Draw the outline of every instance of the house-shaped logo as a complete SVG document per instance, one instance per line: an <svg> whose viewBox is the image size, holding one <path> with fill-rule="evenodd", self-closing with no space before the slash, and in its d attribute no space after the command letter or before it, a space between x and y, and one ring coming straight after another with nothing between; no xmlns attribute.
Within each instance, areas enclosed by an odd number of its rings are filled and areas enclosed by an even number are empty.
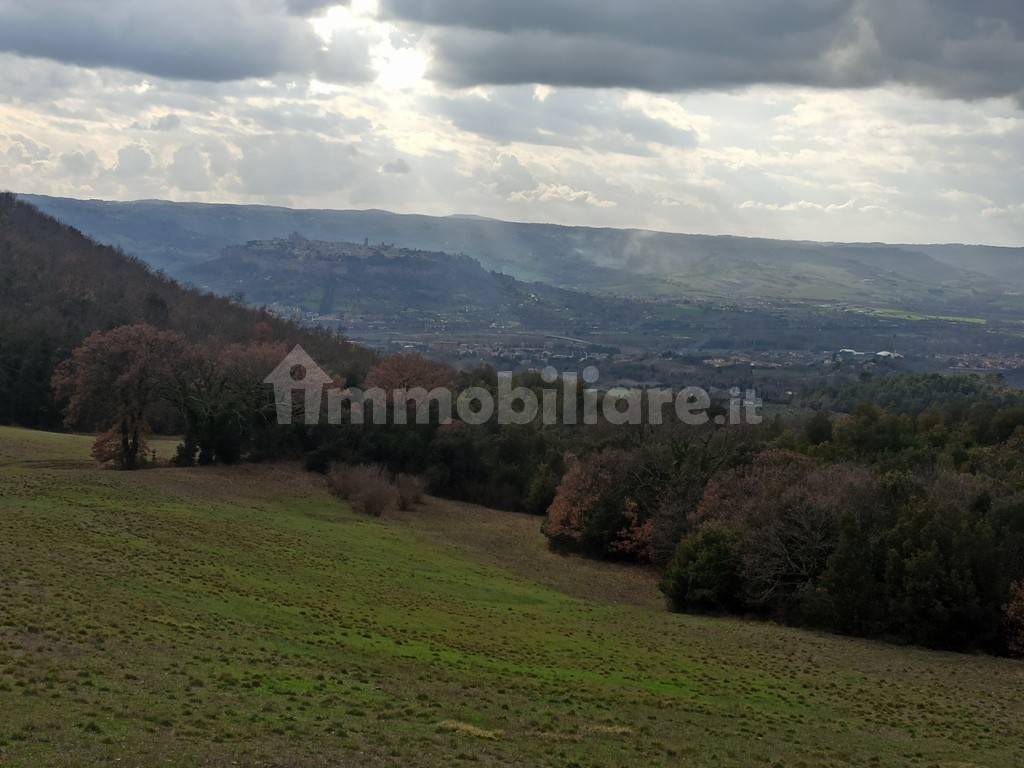
<svg viewBox="0 0 1024 768"><path fill-rule="evenodd" d="M291 424L293 413L293 391L302 390L304 394L305 423L310 426L319 423L323 388L333 381L300 346L296 345L293 349L263 382L273 386L278 424Z"/></svg>

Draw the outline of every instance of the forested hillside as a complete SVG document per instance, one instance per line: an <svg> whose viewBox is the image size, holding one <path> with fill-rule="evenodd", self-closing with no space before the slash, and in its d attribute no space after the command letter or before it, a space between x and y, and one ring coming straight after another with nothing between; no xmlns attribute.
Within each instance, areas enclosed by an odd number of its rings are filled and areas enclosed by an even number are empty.
<svg viewBox="0 0 1024 768"><path fill-rule="evenodd" d="M184 287L115 248L101 245L8 194L0 194L0 422L50 429L61 425L61 415L54 403L50 382L54 370L89 333L142 322L157 328L176 331L192 341L231 343L258 341L300 343L332 370L353 377L361 376L373 361L373 353L322 330L306 329L220 297Z"/></svg>

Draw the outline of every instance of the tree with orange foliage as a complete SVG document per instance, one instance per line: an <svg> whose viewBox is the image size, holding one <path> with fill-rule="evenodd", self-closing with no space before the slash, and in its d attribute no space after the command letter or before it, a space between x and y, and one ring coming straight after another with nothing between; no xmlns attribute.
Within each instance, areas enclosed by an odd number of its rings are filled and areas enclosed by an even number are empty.
<svg viewBox="0 0 1024 768"><path fill-rule="evenodd" d="M448 366L428 359L417 353L391 355L384 359L370 370L364 382L364 390L379 389L385 392L389 401L395 409L396 423L404 423L401 419L409 413L423 405L429 406L429 399L435 390L450 391L454 384L455 378L455 371ZM442 420L449 418L448 412L441 416Z"/></svg>
<svg viewBox="0 0 1024 768"><path fill-rule="evenodd" d="M567 470L560 483L554 500L548 510L544 531L554 548L582 551L589 554L645 560L649 559L649 548L652 526L648 512L630 492L635 487L630 480L640 469L639 457L619 449L606 449L582 459L567 455Z"/></svg>
<svg viewBox="0 0 1024 768"><path fill-rule="evenodd" d="M391 355L384 359L370 370L365 380L365 389L380 388L390 393L397 389L411 389L421 387L428 391L440 387L452 387L455 377L453 369L446 365L428 359L417 353Z"/></svg>
<svg viewBox="0 0 1024 768"><path fill-rule="evenodd" d="M97 440L92 453L98 460L115 463L122 469L130 470L138 468L149 421L156 407L164 400L177 362L182 358L186 345L184 338L177 333L159 330L146 324L119 327L105 333L94 332L55 371L52 382L56 396L67 401L65 424L71 428L104 428L108 431Z"/></svg>

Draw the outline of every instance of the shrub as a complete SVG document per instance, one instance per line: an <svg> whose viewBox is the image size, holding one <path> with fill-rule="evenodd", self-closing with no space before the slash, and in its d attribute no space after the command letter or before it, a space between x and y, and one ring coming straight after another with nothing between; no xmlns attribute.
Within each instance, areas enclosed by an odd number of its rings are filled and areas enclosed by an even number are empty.
<svg viewBox="0 0 1024 768"><path fill-rule="evenodd" d="M426 488L426 483L425 479L419 476L407 474L399 474L396 479L395 484L399 495L398 508L404 511L412 510L414 506L421 504Z"/></svg>
<svg viewBox="0 0 1024 768"><path fill-rule="evenodd" d="M337 466L328 474L328 485L332 492L340 498L349 501L360 511L371 516L380 517L386 512L399 508L400 499L399 490L390 480L382 467L374 465Z"/></svg>
<svg viewBox="0 0 1024 768"><path fill-rule="evenodd" d="M542 464L533 476L528 489L524 506L528 513L541 516L546 514L557 494L560 477L549 467Z"/></svg>
<svg viewBox="0 0 1024 768"><path fill-rule="evenodd" d="M352 500L356 489L358 485L357 478L370 468L362 466L334 466L327 475L328 487L333 494L344 500Z"/></svg>
<svg viewBox="0 0 1024 768"><path fill-rule="evenodd" d="M321 474L325 474L329 471L332 458L336 452L335 446L331 445L317 447L306 455L304 461L305 470Z"/></svg>
<svg viewBox="0 0 1024 768"><path fill-rule="evenodd" d="M668 599L673 610L705 612L709 611L734 610L741 607L743 583L740 573L741 565L738 536L722 528L709 526L682 540L661 581L660 588Z"/></svg>
<svg viewBox="0 0 1024 768"><path fill-rule="evenodd" d="M362 512L375 517L381 517L384 513L393 511L399 507L400 496L397 488L381 474L374 479L366 483L358 491L354 500L359 505Z"/></svg>

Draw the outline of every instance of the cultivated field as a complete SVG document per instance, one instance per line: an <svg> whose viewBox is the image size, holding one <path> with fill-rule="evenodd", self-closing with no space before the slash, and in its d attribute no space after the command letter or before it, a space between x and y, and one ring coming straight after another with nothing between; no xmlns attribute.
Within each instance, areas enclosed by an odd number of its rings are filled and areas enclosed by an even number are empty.
<svg viewBox="0 0 1024 768"><path fill-rule="evenodd" d="M0 428L0 766L156 765L653 766L1019 766L1024 764L1024 663L892 647L749 622L674 616L661 609L651 573L553 556L544 547L536 519L432 500L420 510L382 520L362 519L328 496L320 479L289 466L153 470L130 474L96 470L88 463L88 439Z"/></svg>

